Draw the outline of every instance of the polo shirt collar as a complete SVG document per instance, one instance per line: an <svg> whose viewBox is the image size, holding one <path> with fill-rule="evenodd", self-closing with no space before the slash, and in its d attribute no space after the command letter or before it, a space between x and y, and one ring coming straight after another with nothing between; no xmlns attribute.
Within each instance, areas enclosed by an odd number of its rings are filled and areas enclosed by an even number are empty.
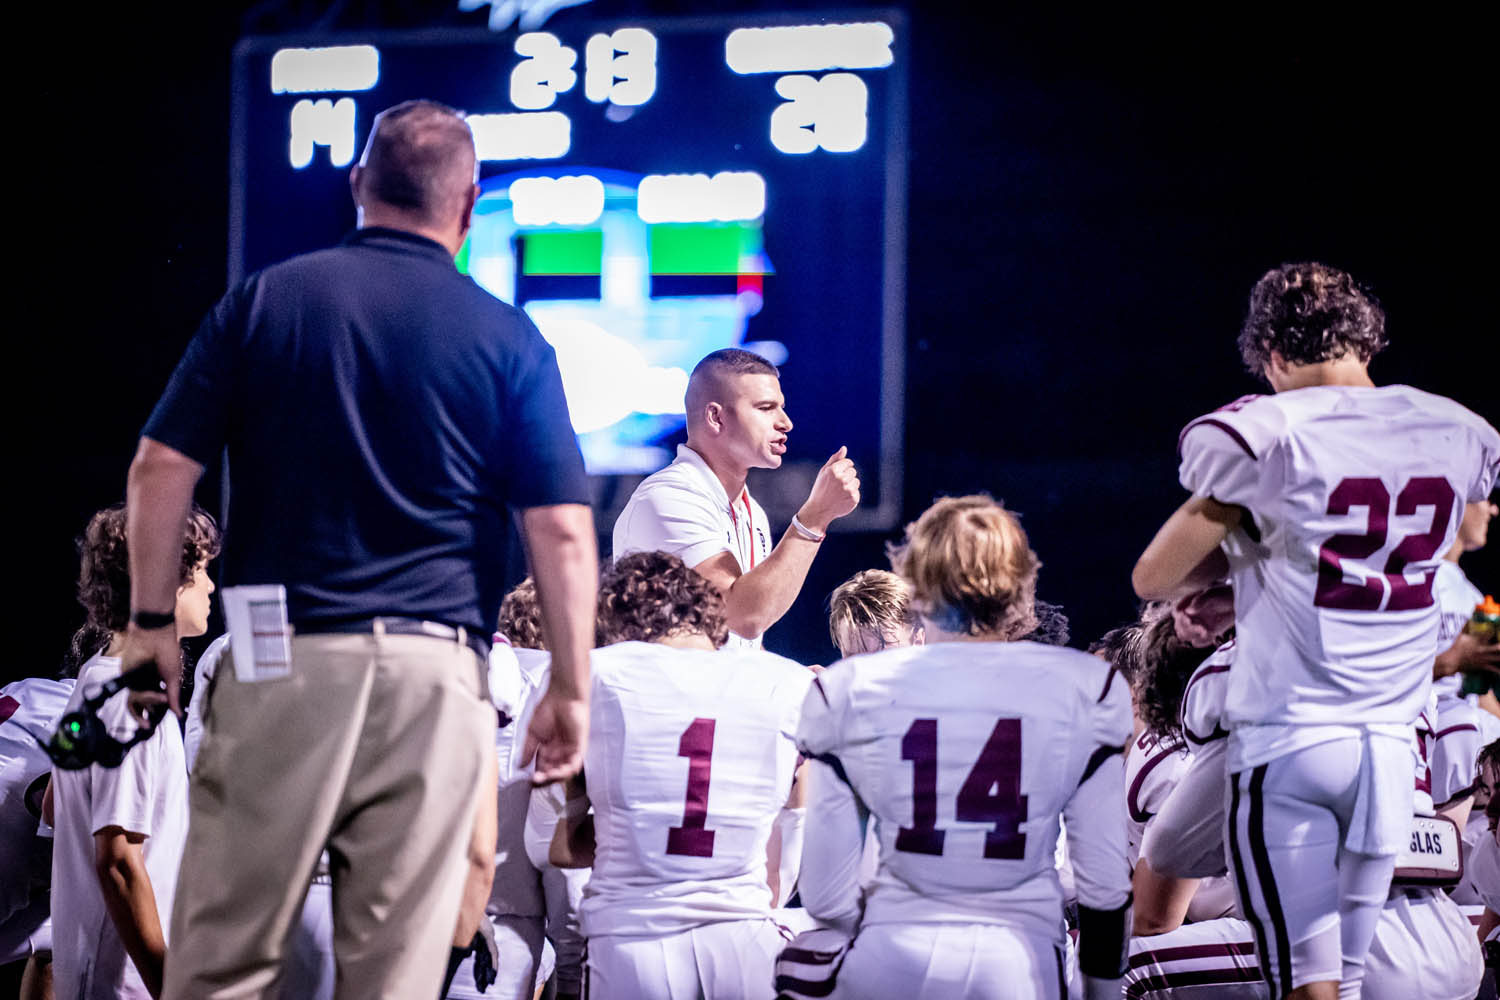
<svg viewBox="0 0 1500 1000"><path fill-rule="evenodd" d="M732 504L725 491L721 482L702 456L686 444L679 444L677 450L677 461L693 467L704 481L708 490L726 512L732 508Z"/></svg>
<svg viewBox="0 0 1500 1000"><path fill-rule="evenodd" d="M370 226L355 229L344 238L343 246L373 246L426 256L453 265L453 258L446 248L436 241L413 232L389 227Z"/></svg>

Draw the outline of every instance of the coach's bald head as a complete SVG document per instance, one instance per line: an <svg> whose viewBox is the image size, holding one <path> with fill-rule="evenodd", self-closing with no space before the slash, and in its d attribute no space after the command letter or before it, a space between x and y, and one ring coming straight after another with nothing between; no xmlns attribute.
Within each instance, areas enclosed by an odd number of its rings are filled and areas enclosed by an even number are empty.
<svg viewBox="0 0 1500 1000"><path fill-rule="evenodd" d="M457 111L432 101L416 100L399 104L377 115L360 162L351 171L351 185L361 227L386 226L430 237L457 254L467 233L473 206L478 195L476 154L472 132Z"/></svg>

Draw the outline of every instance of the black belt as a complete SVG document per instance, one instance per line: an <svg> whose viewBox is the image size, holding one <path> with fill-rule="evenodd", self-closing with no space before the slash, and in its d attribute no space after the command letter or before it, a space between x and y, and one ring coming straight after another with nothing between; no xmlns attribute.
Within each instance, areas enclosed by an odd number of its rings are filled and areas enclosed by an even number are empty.
<svg viewBox="0 0 1500 1000"><path fill-rule="evenodd" d="M462 637L463 643L480 657L481 661L487 661L490 648L489 637L437 622L401 617L382 616L351 621L306 621L294 623L294 634L369 634L376 631L377 625L385 634L408 635L420 635L457 642Z"/></svg>

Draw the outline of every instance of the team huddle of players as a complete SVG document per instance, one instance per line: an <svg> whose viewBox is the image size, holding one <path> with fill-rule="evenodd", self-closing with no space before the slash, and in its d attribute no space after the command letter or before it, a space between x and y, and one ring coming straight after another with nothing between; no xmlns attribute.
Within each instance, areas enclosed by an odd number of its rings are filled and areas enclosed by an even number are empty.
<svg viewBox="0 0 1500 1000"><path fill-rule="evenodd" d="M1365 367L1385 342L1380 307L1342 271L1306 263L1272 270L1256 286L1239 346L1247 364L1275 389L1190 422L1179 440L1181 482L1192 494L1143 552L1131 582L1146 604L1140 618L1079 653L1036 594L1039 562L1016 516L986 495L942 498L908 526L887 571L864 571L833 594L829 628L844 659L813 669L730 638L722 592L672 554L639 551L615 560L601 579L592 672L590 744L579 778L533 791L521 753L529 712L548 685L548 663L534 590L525 583L506 599L489 671L497 728L498 846L467 901L483 940L451 971L448 997L527 997L549 979L557 996L932 998L1473 998L1481 987L1482 941L1500 928L1500 848L1494 832L1500 721L1459 690L1460 675L1498 667L1494 650L1462 629L1479 598L1457 568L1457 554L1483 544L1500 464L1500 433L1457 403L1400 385L1375 388ZM327 934L314 914L297 934Z"/></svg>

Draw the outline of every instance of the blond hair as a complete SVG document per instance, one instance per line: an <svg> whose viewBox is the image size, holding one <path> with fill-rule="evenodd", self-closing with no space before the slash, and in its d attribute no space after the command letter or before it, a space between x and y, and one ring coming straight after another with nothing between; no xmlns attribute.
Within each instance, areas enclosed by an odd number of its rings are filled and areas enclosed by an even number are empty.
<svg viewBox="0 0 1500 1000"><path fill-rule="evenodd" d="M891 566L911 586L913 603L922 617L945 631L971 635L990 634L1009 641L1035 630L1035 585L1040 564L1016 515L986 495L941 498L906 528L903 543L890 549Z"/></svg>
<svg viewBox="0 0 1500 1000"><path fill-rule="evenodd" d="M874 633L890 644L893 636L905 636L920 624L912 605L910 588L902 578L889 571L874 569L859 572L835 589L830 597L829 628L831 639L842 655L847 655L854 648L861 633Z"/></svg>

